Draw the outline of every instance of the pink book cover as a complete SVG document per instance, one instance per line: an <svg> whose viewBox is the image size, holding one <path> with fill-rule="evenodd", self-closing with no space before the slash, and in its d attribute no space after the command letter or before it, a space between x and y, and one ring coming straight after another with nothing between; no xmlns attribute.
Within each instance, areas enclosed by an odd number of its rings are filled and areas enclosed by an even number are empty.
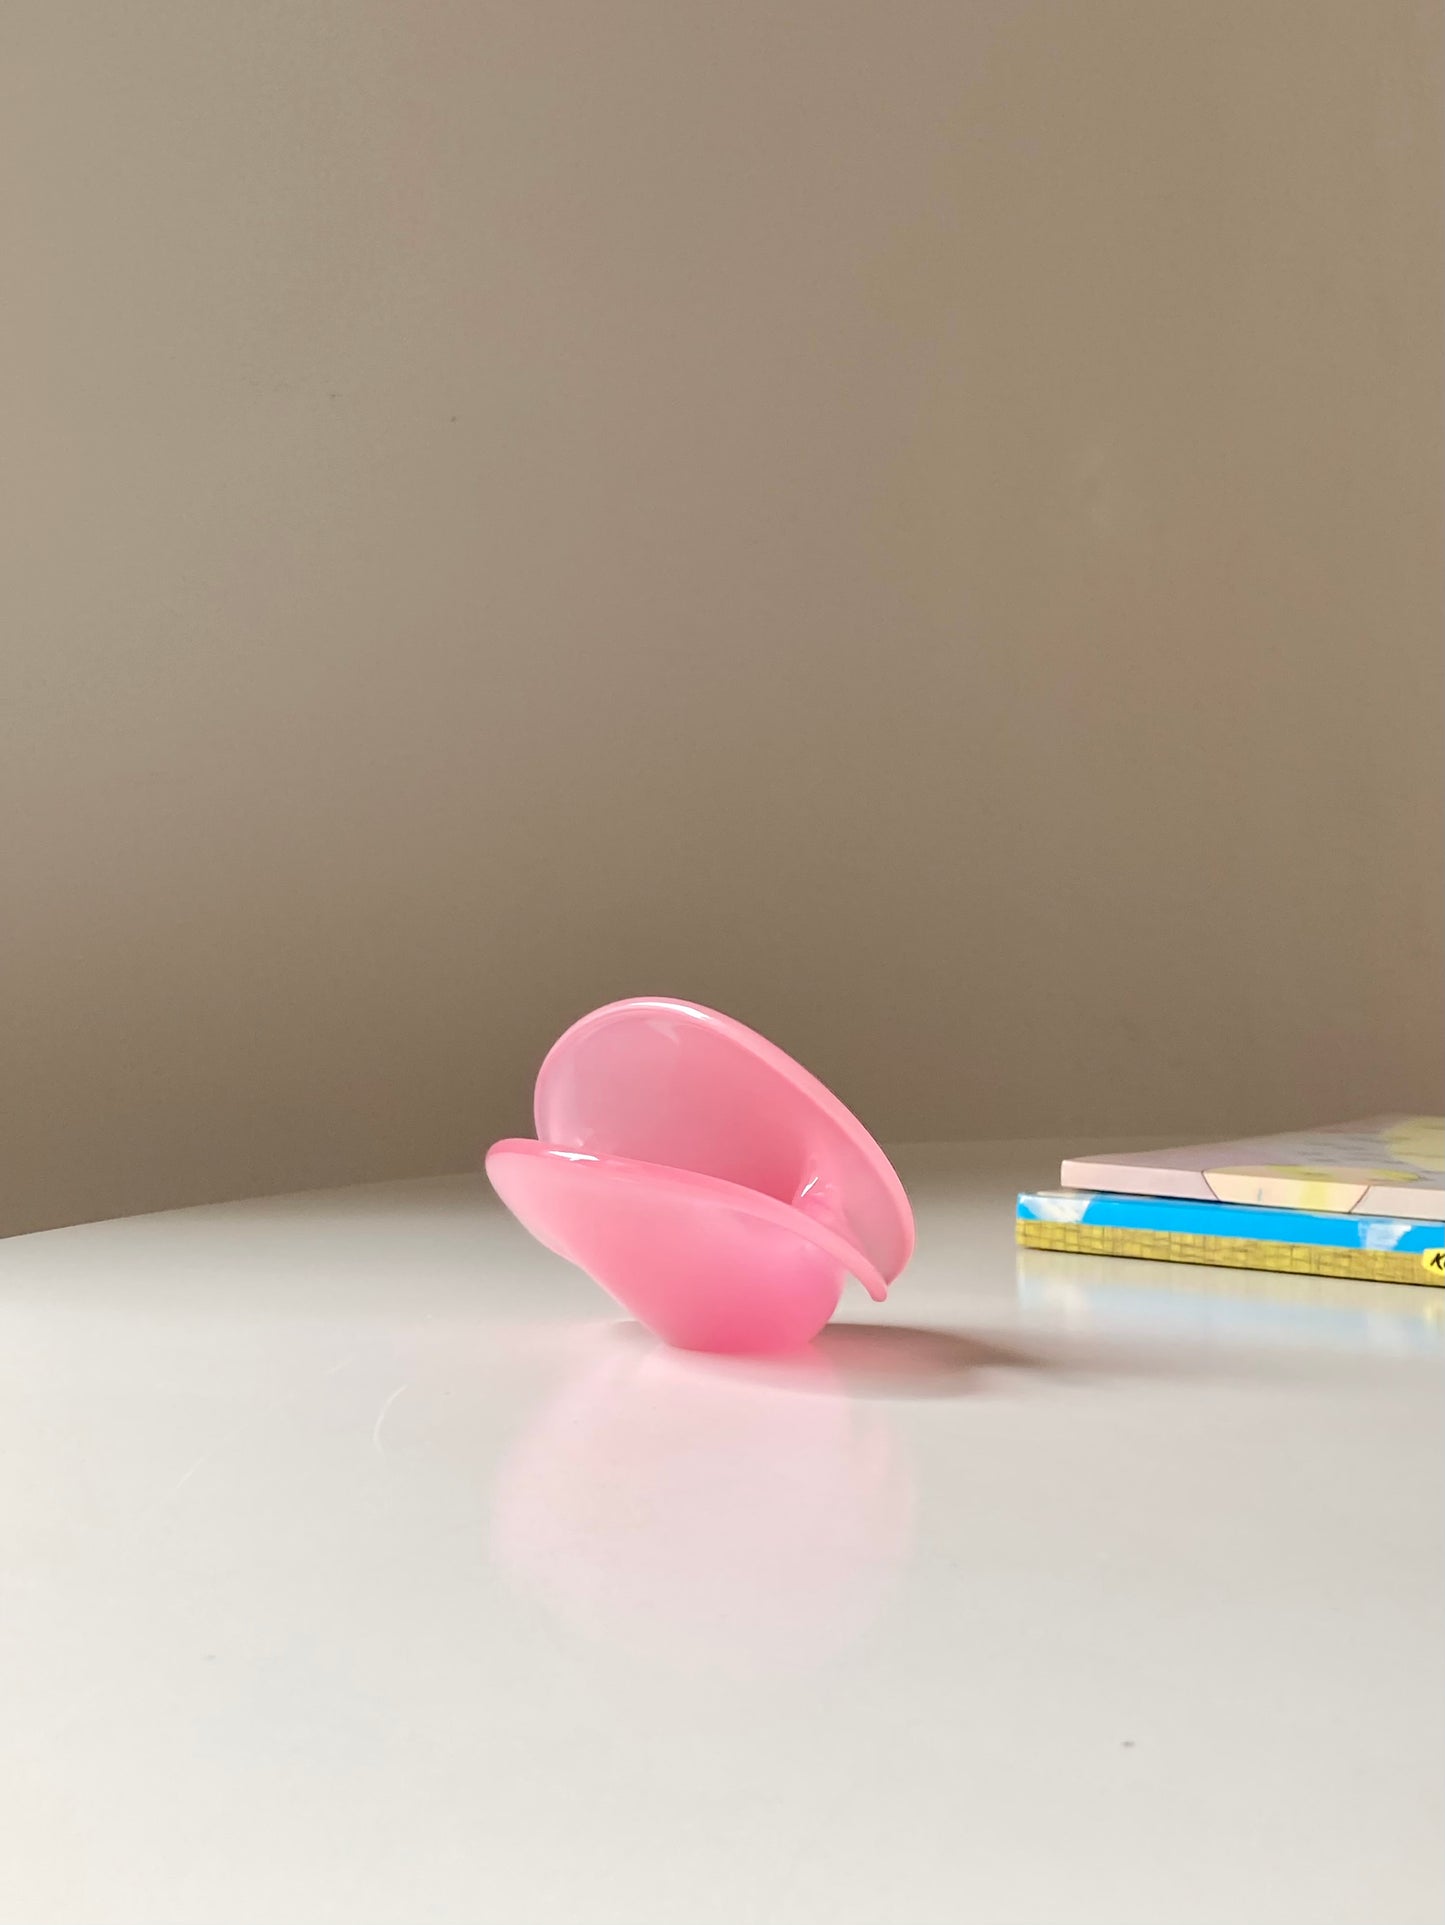
<svg viewBox="0 0 1445 1925"><path fill-rule="evenodd" d="M1445 1220L1445 1117L1391 1115L1309 1130L1173 1150L1081 1157L1064 1161L1060 1180L1069 1188L1361 1215Z"/></svg>

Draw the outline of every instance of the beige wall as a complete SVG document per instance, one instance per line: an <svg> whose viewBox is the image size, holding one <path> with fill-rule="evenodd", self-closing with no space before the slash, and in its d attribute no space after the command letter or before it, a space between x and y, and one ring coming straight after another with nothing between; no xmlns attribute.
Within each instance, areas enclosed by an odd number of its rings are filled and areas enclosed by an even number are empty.
<svg viewBox="0 0 1445 1925"><path fill-rule="evenodd" d="M4 777L2 1227L467 1164L488 1136L524 1124L531 1071L550 1036L589 1004L661 989L721 1004L789 1045L891 1136L1204 1131L1439 1102L1442 62L1438 7L1409 0L1120 0L456 5L437 0L19 0L8 8L0 144L19 232L5 240Z"/></svg>

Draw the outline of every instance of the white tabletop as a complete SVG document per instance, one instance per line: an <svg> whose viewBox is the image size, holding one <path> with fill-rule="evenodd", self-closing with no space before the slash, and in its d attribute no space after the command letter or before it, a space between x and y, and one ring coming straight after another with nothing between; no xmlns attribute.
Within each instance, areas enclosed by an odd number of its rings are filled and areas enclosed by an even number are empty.
<svg viewBox="0 0 1445 1925"><path fill-rule="evenodd" d="M1318 1284L1014 1251L1012 1189L1050 1176L1056 1152L1019 1147L911 1158L919 1256L882 1309L854 1290L811 1360L767 1367L663 1353L493 1206L482 1179L456 1178L175 1213L37 1235L0 1245L0 1784L2 1925L1113 1925L1435 1925L1441 1913L1442 1297L1421 1288Z"/></svg>

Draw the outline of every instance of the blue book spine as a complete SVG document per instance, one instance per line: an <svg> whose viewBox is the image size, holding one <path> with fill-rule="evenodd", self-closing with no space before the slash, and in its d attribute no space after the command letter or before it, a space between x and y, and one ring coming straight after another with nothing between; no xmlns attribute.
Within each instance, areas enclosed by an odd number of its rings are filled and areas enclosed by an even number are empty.
<svg viewBox="0 0 1445 1925"><path fill-rule="evenodd" d="M1025 1193L1018 1198L1018 1221L1163 1234L1178 1237L1201 1237L1374 1252L1424 1253L1445 1245L1445 1226L1438 1222L1380 1218L1074 1190Z"/></svg>

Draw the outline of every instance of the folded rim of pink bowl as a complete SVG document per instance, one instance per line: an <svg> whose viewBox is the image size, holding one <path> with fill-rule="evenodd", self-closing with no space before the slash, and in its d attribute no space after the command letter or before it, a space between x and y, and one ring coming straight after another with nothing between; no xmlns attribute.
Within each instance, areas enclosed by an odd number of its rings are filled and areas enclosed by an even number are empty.
<svg viewBox="0 0 1445 1925"><path fill-rule="evenodd" d="M737 1020L702 1005L664 997L638 997L602 1006L575 1022L548 1051L536 1078L534 1112L538 1142L623 1163L634 1162L723 1184L732 1202L736 1190L758 1199L755 1213L777 1223L802 1221L822 1248L815 1231L835 1227L838 1248L850 1251L846 1268L880 1299L914 1253L913 1214L901 1181L880 1146L841 1100L787 1053ZM796 1155L821 1190L816 1211L718 1171L672 1153L671 1129L662 1126L637 1154L626 1136L654 1112L635 1100L625 1123L618 1116L639 1083L633 1060L642 1061L641 1088L647 1092L646 1073L663 1077L654 1110L682 1126L708 1130L719 1097L718 1070L745 1078L749 1102L740 1136L772 1148L781 1160ZM860 1260L879 1286L866 1282ZM619 1093L618 1082L631 1082L634 1088Z"/></svg>
<svg viewBox="0 0 1445 1925"><path fill-rule="evenodd" d="M691 1198L711 1207L725 1207L759 1221L788 1231L815 1246L858 1280L875 1300L885 1301L889 1284L863 1253L834 1230L797 1207L750 1188L717 1177L622 1157L580 1152L533 1139L517 1138L498 1140L487 1153L484 1165L495 1183L496 1167L508 1158L589 1166L618 1184L653 1192L661 1190Z"/></svg>

